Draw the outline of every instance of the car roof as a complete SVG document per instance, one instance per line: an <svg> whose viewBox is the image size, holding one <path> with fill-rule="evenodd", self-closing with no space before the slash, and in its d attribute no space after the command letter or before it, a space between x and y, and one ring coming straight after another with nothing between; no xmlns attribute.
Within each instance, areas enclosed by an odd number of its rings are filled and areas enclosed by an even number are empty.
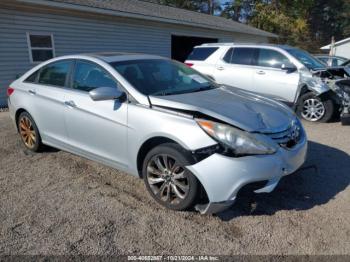
<svg viewBox="0 0 350 262"><path fill-rule="evenodd" d="M68 59L85 59L92 58L101 60L107 63L119 62L126 61L135 60L156 59L169 59L167 58L155 55L142 54L138 53L114 52L97 52L95 53L87 53L57 57L55 60Z"/></svg>
<svg viewBox="0 0 350 262"><path fill-rule="evenodd" d="M287 45L283 45L264 43L252 43L236 42L238 43L232 42L227 42L225 43L207 43L196 46L195 47L195 48L210 47L214 47L233 46L238 46L257 47L273 47L285 49L293 49L294 47Z"/></svg>
<svg viewBox="0 0 350 262"><path fill-rule="evenodd" d="M347 58L339 56L331 56L327 54L315 54L314 56L318 57L333 58L347 60Z"/></svg>
<svg viewBox="0 0 350 262"><path fill-rule="evenodd" d="M104 61L108 63L132 60L136 60L153 59L167 59L165 58L160 56L136 53L116 52L101 52L97 53L83 54L86 56L90 56Z"/></svg>

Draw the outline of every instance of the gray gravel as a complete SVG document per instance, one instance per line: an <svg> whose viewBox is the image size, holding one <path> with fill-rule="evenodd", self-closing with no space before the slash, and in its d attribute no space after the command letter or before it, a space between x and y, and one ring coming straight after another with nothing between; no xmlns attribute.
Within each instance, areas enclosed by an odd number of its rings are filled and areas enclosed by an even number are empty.
<svg viewBox="0 0 350 262"><path fill-rule="evenodd" d="M148 196L142 180L62 151L52 149L43 153L33 154L25 150L11 123L7 112L2 112L0 119L0 254L43 254L47 255L70 254L139 254L146 255L175 254L179 255L192 254L350 254L350 127L343 127L339 123L323 124L305 124L309 138L309 154L306 166L316 165L318 170L307 169L285 178L272 194L255 195L244 191L231 209L216 216L204 216L194 212L175 212L166 210L159 206Z"/></svg>

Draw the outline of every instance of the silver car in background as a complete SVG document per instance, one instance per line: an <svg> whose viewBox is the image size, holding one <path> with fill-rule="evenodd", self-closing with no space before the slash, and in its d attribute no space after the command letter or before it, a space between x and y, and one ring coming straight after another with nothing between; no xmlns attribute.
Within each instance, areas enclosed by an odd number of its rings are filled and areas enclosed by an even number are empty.
<svg viewBox="0 0 350 262"><path fill-rule="evenodd" d="M350 123L350 71L345 68L328 68L320 61L304 50L285 45L229 43L212 43L196 46L186 61L189 66L210 77L218 83L237 87L282 101L292 107L298 115L308 121L317 122L328 122L334 117L341 117L343 124Z"/></svg>
<svg viewBox="0 0 350 262"><path fill-rule="evenodd" d="M347 61L347 58L342 57L338 56L331 56L324 54L315 54L314 56L318 59L326 65L324 66L334 67L336 67L343 66L341 65Z"/></svg>
<svg viewBox="0 0 350 262"><path fill-rule="evenodd" d="M53 59L37 66L12 83L8 90L8 102L11 116L26 148L35 151L41 150L43 145L49 145L102 163L142 178L149 192L157 202L168 208L176 210L185 210L193 206L202 213L216 213L232 205L240 188L247 184L259 181L267 182L256 193L271 192L282 177L293 173L304 163L307 149L307 139L301 123L290 109L278 102L237 89L218 85L196 71L180 63L156 56L114 53L102 53L98 54L67 56Z"/></svg>

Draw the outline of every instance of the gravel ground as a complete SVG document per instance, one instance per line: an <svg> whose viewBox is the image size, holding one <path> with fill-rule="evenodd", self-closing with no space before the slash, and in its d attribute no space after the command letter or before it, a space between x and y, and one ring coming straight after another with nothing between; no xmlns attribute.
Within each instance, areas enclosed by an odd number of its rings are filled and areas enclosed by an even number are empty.
<svg viewBox="0 0 350 262"><path fill-rule="evenodd" d="M306 166L317 165L317 171L310 168L283 179L273 193L256 195L244 192L231 209L216 216L204 216L194 212L175 212L166 210L156 204L149 196L141 180L93 162L62 151L52 149L43 153L33 154L24 149L14 129L7 112L1 112L0 120L0 254L43 254L48 255L71 254L132 254L153 255L170 254L174 255L227 254L350 254L350 127L343 127L339 123L323 124L305 124L309 139L309 154Z"/></svg>

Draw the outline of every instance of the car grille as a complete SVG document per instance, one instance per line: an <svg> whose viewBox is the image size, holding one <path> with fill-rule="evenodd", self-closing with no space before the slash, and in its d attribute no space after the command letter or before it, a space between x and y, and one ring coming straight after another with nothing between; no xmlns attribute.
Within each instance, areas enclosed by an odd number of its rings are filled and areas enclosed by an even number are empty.
<svg viewBox="0 0 350 262"><path fill-rule="evenodd" d="M272 133L264 134L271 138L278 143L281 147L290 149L294 147L300 141L302 134L302 130L300 126L294 123L289 127L289 128L281 132L276 133Z"/></svg>

